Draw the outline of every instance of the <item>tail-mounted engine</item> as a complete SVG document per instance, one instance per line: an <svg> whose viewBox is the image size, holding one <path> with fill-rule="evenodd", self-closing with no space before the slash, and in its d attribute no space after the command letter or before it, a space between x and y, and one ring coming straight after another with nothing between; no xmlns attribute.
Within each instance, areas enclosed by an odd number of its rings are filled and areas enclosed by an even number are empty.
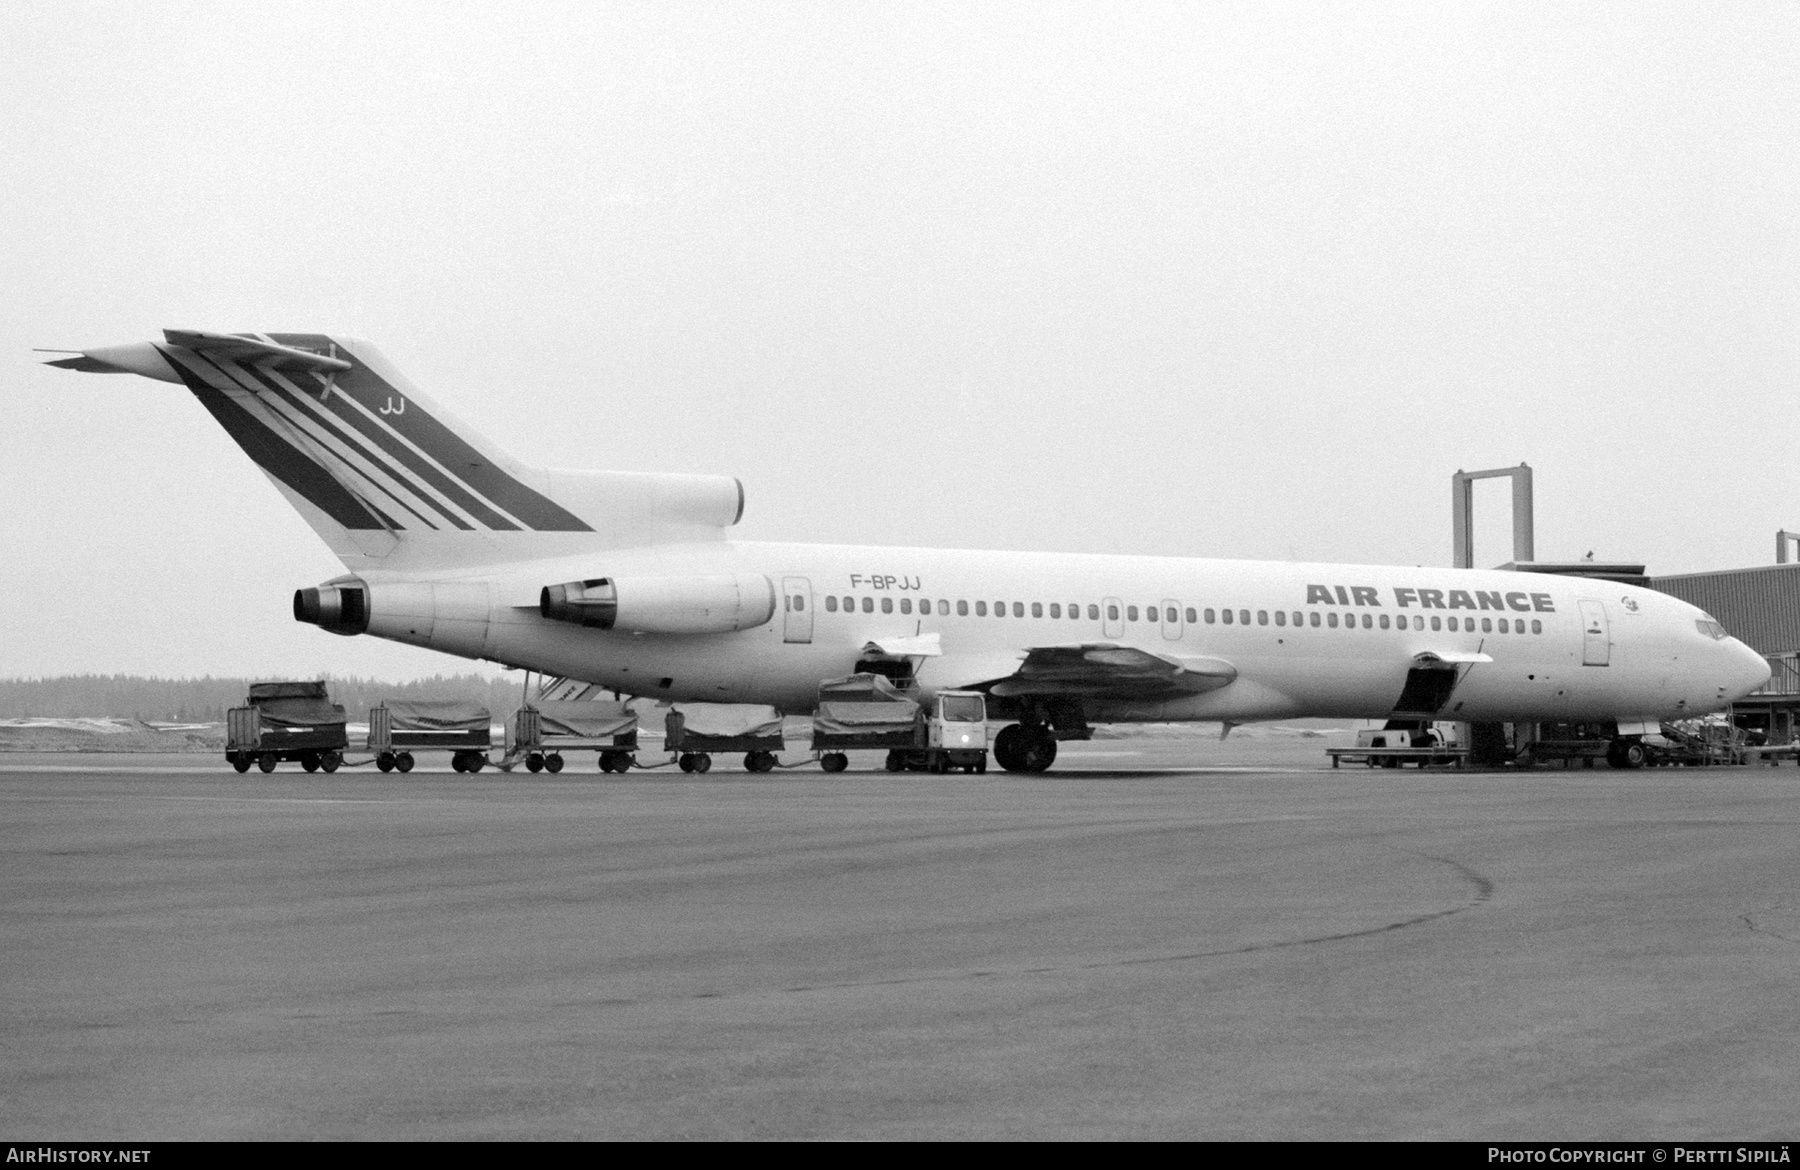
<svg viewBox="0 0 1800 1170"><path fill-rule="evenodd" d="M767 577L759 574L722 576L596 578L545 587L540 593L539 610L543 617L599 629L662 634L724 633L754 628L768 622L774 615L777 599L775 584Z"/></svg>
<svg viewBox="0 0 1800 1170"><path fill-rule="evenodd" d="M294 593L293 608L295 620L316 625L331 632L346 635L366 633L369 625L368 587L358 579L345 583L300 589Z"/></svg>

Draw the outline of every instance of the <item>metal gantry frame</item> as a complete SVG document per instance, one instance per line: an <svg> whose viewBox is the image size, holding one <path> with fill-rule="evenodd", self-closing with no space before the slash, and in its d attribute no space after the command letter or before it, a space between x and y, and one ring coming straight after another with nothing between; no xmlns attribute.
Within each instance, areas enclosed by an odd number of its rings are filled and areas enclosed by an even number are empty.
<svg viewBox="0 0 1800 1170"><path fill-rule="evenodd" d="M1534 561L1534 526L1532 469L1523 461L1519 466L1470 472L1459 470L1452 476L1453 536L1454 566L1460 568L1474 568L1472 515L1473 509L1473 481L1486 478L1511 477L1512 484L1513 562L1528 563Z"/></svg>

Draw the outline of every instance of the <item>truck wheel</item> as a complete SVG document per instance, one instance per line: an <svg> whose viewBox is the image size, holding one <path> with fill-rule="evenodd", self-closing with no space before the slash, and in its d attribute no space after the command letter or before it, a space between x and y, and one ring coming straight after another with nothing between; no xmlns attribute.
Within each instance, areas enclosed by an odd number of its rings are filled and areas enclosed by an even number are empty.
<svg viewBox="0 0 1800 1170"><path fill-rule="evenodd" d="M1620 753L1621 765L1628 769L1636 769L1644 767L1649 757L1648 749L1640 742L1634 742L1625 743Z"/></svg>
<svg viewBox="0 0 1800 1170"><path fill-rule="evenodd" d="M258 758L257 763L261 771L266 774L273 773L278 765L278 758L274 752L264 752Z"/></svg>
<svg viewBox="0 0 1800 1170"><path fill-rule="evenodd" d="M239 753L229 759L237 773L247 773L253 762L253 758L249 754Z"/></svg>
<svg viewBox="0 0 1800 1170"><path fill-rule="evenodd" d="M377 767L383 773L392 772L396 765L396 758L392 752L384 752L379 754L376 760Z"/></svg>
<svg viewBox="0 0 1800 1170"><path fill-rule="evenodd" d="M397 755L396 760L396 767L402 773L410 773L413 769L415 762L414 758L410 752L402 752Z"/></svg>
<svg viewBox="0 0 1800 1170"><path fill-rule="evenodd" d="M564 761L560 753L551 753L545 757L544 766L551 774L560 773L563 769L564 765Z"/></svg>
<svg viewBox="0 0 1800 1170"><path fill-rule="evenodd" d="M540 772L544 767L544 756L537 754L533 754L526 757L526 766L529 772L535 774Z"/></svg>
<svg viewBox="0 0 1800 1170"><path fill-rule="evenodd" d="M306 772L313 773L319 770L321 763L320 753L315 752L306 752L301 757L301 765Z"/></svg>
<svg viewBox="0 0 1800 1170"><path fill-rule="evenodd" d="M342 754L336 750L331 750L324 753L321 757L321 766L326 773L336 773L343 761Z"/></svg>

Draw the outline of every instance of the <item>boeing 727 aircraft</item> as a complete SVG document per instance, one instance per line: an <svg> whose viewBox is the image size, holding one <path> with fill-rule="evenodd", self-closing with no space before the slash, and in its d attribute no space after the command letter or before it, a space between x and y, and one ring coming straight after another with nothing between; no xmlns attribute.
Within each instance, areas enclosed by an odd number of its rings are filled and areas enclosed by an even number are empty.
<svg viewBox="0 0 1800 1170"><path fill-rule="evenodd" d="M727 537L746 506L743 485L730 477L541 469L520 462L485 441L412 386L365 341L310 334L228 334L167 330L162 341L87 350L49 364L86 372L128 372L186 386L342 560L349 573L294 595L295 618L341 635L366 634L663 699L768 704L793 714L812 710L820 681L863 669L891 675L926 697L945 689L981 689L1006 726L995 740L996 761L1010 770L1041 771L1054 761L1058 739L1084 737L1093 722L1250 721L1307 717L1617 722L1616 764L1642 759L1629 745L1661 721L1718 710L1766 682L1768 663L1697 608L1658 592L1598 580L1501 571L741 542Z"/></svg>

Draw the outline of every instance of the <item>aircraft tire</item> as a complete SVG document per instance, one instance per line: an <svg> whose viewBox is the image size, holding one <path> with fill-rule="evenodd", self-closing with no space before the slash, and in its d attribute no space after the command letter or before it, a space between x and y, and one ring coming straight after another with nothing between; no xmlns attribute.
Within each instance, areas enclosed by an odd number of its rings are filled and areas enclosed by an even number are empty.
<svg viewBox="0 0 1800 1170"><path fill-rule="evenodd" d="M265 752L258 757L257 764L261 771L266 774L273 773L278 765L278 758L273 752Z"/></svg>
<svg viewBox="0 0 1800 1170"><path fill-rule="evenodd" d="M1013 724L1001 730L995 738L993 749L995 759L1005 770L1013 772L1040 773L1048 769L1055 760L1057 752L1056 740L1046 727Z"/></svg>

